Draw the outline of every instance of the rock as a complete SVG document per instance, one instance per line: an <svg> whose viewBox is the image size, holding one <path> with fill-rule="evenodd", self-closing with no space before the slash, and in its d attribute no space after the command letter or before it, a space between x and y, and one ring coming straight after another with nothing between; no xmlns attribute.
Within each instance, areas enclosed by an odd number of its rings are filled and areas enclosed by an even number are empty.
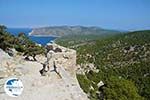
<svg viewBox="0 0 150 100"><path fill-rule="evenodd" d="M4 84L6 82L1 82L1 78L2 79L6 80L11 77L15 77L19 78L22 82L24 86L24 89L22 94L16 98L12 98L10 97L6 94L2 94L0 88L0 99L3 100L50 100L48 99L55 100L89 100L86 95L80 87L78 82L76 78L76 51L59 46L55 44L54 46L62 49L62 52L58 52L56 53L52 51L48 52L47 56L49 60L48 59L51 70L45 73L46 77L44 76L42 77L39 72L39 70L43 68L42 64L37 61L25 61L22 56L12 57L11 57L6 53L1 50L0 49L0 54L3 54L0 56L1 62L2 60L0 67L1 70L0 73L0 83ZM61 77L61 78L57 76L59 76L56 72L52 71L53 69L53 61L57 62L56 64L57 70ZM45 56L37 56L41 58L37 60L44 60L48 61L45 59ZM1 65L5 65L3 66L1 66Z"/></svg>
<svg viewBox="0 0 150 100"><path fill-rule="evenodd" d="M41 47L42 45L37 43L34 45Z"/></svg>
<svg viewBox="0 0 150 100"><path fill-rule="evenodd" d="M18 67L14 69L15 73L19 73L20 75L23 74L24 75L28 73L29 72L26 68L22 67Z"/></svg>
<svg viewBox="0 0 150 100"><path fill-rule="evenodd" d="M98 89L99 88L104 85L103 81L100 81L97 85Z"/></svg>
<svg viewBox="0 0 150 100"><path fill-rule="evenodd" d="M16 56L18 52L13 48L11 49L12 51L14 56Z"/></svg>
<svg viewBox="0 0 150 100"><path fill-rule="evenodd" d="M115 42L114 44L113 42L112 47L115 48L116 46Z"/></svg>
<svg viewBox="0 0 150 100"><path fill-rule="evenodd" d="M48 52L47 57L47 58L51 60L48 60L50 64L54 62L56 62L56 66L59 64L60 65L66 69L72 76L75 76L76 74L76 68L77 70L76 63L76 51L71 49L65 48L56 44L51 44L55 50L57 50L57 52L55 51L54 53L51 49L51 52ZM54 64L50 65L53 66L53 65Z"/></svg>
<svg viewBox="0 0 150 100"><path fill-rule="evenodd" d="M4 60L5 59L10 59L11 57L5 52L1 49L0 50L0 61Z"/></svg>
<svg viewBox="0 0 150 100"><path fill-rule="evenodd" d="M77 68L76 73L81 75L85 75L85 71L83 67L82 69L80 65L77 65Z"/></svg>
<svg viewBox="0 0 150 100"><path fill-rule="evenodd" d="M91 90L94 90L94 87L92 86L91 85L89 89Z"/></svg>
<svg viewBox="0 0 150 100"><path fill-rule="evenodd" d="M54 53L61 52L63 51L59 48L57 48L53 51L56 52Z"/></svg>
<svg viewBox="0 0 150 100"><path fill-rule="evenodd" d="M13 48L9 49L6 49L6 53L7 52L9 56L16 56L17 55L17 51Z"/></svg>
<svg viewBox="0 0 150 100"><path fill-rule="evenodd" d="M96 73L100 72L99 71L99 69L96 69L96 68L93 63L85 63L87 64L76 65L78 66L77 69L77 74L85 75L85 73L90 73L88 72L92 71Z"/></svg>
<svg viewBox="0 0 150 100"><path fill-rule="evenodd" d="M47 45L46 48L48 53L50 50L53 50L53 46L51 45Z"/></svg>
<svg viewBox="0 0 150 100"><path fill-rule="evenodd" d="M130 52L134 51L135 47L134 46L130 46L129 52Z"/></svg>

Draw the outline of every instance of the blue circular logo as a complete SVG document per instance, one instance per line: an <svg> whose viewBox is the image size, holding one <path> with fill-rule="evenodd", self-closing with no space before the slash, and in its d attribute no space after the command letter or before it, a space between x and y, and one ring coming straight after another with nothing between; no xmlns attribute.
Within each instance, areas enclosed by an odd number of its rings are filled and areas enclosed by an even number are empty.
<svg viewBox="0 0 150 100"><path fill-rule="evenodd" d="M22 92L24 87L23 86L22 82L20 82L22 81L17 78L11 78L9 79L5 82L4 89L6 93L7 94L12 97L16 97L20 95L21 95Z"/></svg>

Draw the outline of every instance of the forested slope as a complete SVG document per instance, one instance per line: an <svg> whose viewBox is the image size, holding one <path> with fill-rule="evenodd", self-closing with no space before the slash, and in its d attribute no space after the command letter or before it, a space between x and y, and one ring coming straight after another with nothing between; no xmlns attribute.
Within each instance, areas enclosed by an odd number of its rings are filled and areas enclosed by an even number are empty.
<svg viewBox="0 0 150 100"><path fill-rule="evenodd" d="M85 70L85 75L78 75L78 79L80 84L83 89L89 96L92 100L95 100L104 98L107 100L140 100L144 99L149 100L150 96L150 33L149 29L144 31L137 31L110 37L103 39L98 40L93 44L91 44L80 46L77 49L78 56L77 59L78 64L80 64L82 68L85 67L84 64L89 63L93 63L95 67L100 71L96 73L92 70L87 72ZM101 90L98 90L97 84L99 81L103 81L105 85Z"/></svg>

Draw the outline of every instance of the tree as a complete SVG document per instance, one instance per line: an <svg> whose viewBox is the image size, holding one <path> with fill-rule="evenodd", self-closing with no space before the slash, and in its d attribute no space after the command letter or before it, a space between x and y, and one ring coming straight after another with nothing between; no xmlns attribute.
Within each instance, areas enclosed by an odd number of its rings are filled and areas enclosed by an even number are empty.
<svg viewBox="0 0 150 100"><path fill-rule="evenodd" d="M113 76L109 77L106 81L106 87L102 88L104 89L104 94L105 94L104 98L107 100L144 100L138 93L138 91L133 82L131 81L120 78L118 77Z"/></svg>
<svg viewBox="0 0 150 100"><path fill-rule="evenodd" d="M25 59L29 60L29 56L33 57L33 60L36 61L36 57L35 59L36 55L43 54L44 54L45 50L43 47L41 47L34 45L29 45L29 46L25 48L25 51L24 56L26 56Z"/></svg>
<svg viewBox="0 0 150 100"><path fill-rule="evenodd" d="M0 35L1 33L2 35L3 31L4 33L7 28L6 26L2 25L0 25Z"/></svg>
<svg viewBox="0 0 150 100"><path fill-rule="evenodd" d="M10 39L8 37L10 36L7 34L5 34L6 27L4 25L0 25L0 36L1 34L0 39L0 48L4 50L4 51L11 46L12 45L10 45L8 40Z"/></svg>

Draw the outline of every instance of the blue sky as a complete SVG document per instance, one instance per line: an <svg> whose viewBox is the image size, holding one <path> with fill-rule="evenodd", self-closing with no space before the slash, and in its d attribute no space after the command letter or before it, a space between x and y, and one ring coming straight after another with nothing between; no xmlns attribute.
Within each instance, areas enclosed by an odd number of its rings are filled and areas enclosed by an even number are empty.
<svg viewBox="0 0 150 100"><path fill-rule="evenodd" d="M94 26L98 26L104 28L112 29L125 30L135 30L146 29L150 29L150 0L0 0L0 24L4 24L8 27L37 27L59 25L75 25Z"/></svg>

